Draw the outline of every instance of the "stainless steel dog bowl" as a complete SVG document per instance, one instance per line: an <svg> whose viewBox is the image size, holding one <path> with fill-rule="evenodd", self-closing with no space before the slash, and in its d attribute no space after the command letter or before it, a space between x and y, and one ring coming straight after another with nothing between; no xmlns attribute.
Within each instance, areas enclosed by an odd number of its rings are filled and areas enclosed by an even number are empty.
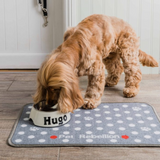
<svg viewBox="0 0 160 160"><path fill-rule="evenodd" d="M42 101L37 104L36 104L32 107L30 115L30 119L32 119L32 120L34 124L34 125L44 127L55 127L63 125L67 123L68 123L71 118L71 117L70 113L64 114L57 110L57 108L58 104L54 105L55 106L50 107L45 104L45 101Z"/></svg>

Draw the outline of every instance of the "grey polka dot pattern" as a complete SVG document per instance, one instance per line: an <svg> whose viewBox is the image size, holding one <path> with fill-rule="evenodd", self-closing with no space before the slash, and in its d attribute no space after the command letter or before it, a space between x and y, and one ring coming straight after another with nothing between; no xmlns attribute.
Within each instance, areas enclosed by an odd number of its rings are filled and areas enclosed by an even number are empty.
<svg viewBox="0 0 160 160"><path fill-rule="evenodd" d="M33 105L31 104L24 106L23 110L18 122L15 127L9 139L9 144L15 146L160 146L160 122L154 110L150 105L143 103L102 103L96 109L92 110L79 109L75 110L74 114L71 114L71 120L66 124L59 127L51 128L44 128L38 127L33 125L33 122L29 118L29 114Z"/></svg>

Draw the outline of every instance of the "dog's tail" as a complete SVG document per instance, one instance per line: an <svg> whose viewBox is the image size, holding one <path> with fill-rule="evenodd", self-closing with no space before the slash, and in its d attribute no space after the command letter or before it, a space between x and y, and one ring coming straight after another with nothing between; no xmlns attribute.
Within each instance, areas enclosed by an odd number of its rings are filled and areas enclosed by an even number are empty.
<svg viewBox="0 0 160 160"><path fill-rule="evenodd" d="M158 67L158 62L151 56L147 54L141 50L139 50L139 59L140 63L144 66L153 67Z"/></svg>

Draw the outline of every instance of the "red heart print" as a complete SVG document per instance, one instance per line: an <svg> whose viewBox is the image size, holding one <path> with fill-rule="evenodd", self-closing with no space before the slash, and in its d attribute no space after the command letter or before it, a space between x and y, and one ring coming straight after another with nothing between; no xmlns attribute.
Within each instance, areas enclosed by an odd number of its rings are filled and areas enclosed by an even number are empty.
<svg viewBox="0 0 160 160"><path fill-rule="evenodd" d="M128 139L130 137L126 135L124 135L120 136L124 139Z"/></svg>
<svg viewBox="0 0 160 160"><path fill-rule="evenodd" d="M51 139L56 139L58 137L55 135L50 136Z"/></svg>

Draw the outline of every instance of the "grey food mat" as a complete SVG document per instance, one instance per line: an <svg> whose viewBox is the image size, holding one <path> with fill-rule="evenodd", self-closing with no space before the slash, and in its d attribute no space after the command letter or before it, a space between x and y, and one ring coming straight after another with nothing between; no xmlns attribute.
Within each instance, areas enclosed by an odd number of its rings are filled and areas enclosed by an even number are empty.
<svg viewBox="0 0 160 160"><path fill-rule="evenodd" d="M92 110L77 109L71 116L71 120L63 126L58 127L54 128L43 128L34 126L32 122L29 118L30 111L32 107L32 104L27 104L23 109L19 119L18 119L8 140L8 141L11 146L20 147L43 146L160 146L160 122L154 110L150 105L143 103L102 103L96 109Z"/></svg>

